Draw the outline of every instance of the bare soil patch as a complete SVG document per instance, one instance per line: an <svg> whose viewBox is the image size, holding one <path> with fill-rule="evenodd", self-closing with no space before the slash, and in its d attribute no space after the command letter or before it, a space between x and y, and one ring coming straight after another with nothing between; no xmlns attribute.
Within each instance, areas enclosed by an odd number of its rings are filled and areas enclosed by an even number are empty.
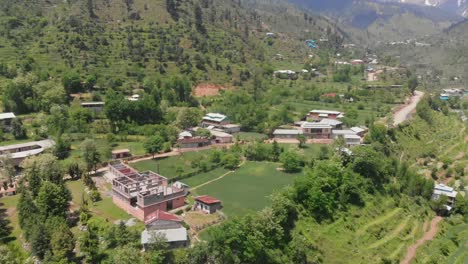
<svg viewBox="0 0 468 264"><path fill-rule="evenodd" d="M193 94L196 97L214 96L218 95L221 90L226 90L230 88L221 85L209 84L198 84L198 85L194 87Z"/></svg>

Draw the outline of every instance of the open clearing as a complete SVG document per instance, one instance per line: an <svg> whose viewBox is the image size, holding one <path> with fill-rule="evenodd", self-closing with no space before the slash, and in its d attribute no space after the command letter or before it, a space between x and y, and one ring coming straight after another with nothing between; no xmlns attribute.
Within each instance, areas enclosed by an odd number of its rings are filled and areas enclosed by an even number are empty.
<svg viewBox="0 0 468 264"><path fill-rule="evenodd" d="M246 162L243 166L236 171L219 180L210 183L194 191L194 194L198 195L207 194L215 197L221 200L223 205L223 212L230 217L244 215L250 212L261 210L269 204L268 198L274 191L282 188L287 185L291 184L296 176L300 175L300 173L294 174L288 174L277 170L279 164L262 162Z"/></svg>

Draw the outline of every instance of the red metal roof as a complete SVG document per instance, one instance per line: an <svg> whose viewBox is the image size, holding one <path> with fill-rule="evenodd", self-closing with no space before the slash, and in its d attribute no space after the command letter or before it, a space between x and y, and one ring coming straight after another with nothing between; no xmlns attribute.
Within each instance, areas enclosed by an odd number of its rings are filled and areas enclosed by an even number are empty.
<svg viewBox="0 0 468 264"><path fill-rule="evenodd" d="M157 209L155 212L148 216L148 220L145 221L145 224L149 224L157 220L173 221L182 222L181 218L180 220L176 215Z"/></svg>
<svg viewBox="0 0 468 264"><path fill-rule="evenodd" d="M221 201L213 197L207 195L203 195L201 196L195 197L195 200L198 201L199 201L205 204L211 204L220 203Z"/></svg>

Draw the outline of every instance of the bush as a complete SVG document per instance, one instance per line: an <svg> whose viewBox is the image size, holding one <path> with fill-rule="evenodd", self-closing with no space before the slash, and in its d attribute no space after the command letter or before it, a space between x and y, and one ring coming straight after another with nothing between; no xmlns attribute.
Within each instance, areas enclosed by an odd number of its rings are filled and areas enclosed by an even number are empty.
<svg viewBox="0 0 468 264"><path fill-rule="evenodd" d="M98 190L91 190L89 194L89 196L92 202L96 202L101 200L101 198L100 194Z"/></svg>

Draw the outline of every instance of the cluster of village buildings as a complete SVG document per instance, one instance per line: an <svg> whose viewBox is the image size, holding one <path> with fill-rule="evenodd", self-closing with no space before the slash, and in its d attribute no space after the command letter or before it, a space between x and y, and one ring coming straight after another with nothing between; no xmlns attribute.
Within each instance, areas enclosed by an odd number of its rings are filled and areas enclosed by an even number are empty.
<svg viewBox="0 0 468 264"><path fill-rule="evenodd" d="M221 201L215 198L206 195L194 197L194 203L191 208L187 208L186 198L189 193L189 186L179 182L172 183L168 178L152 171L139 172L120 160L130 156L129 150L113 150L112 155L114 160L108 164L108 173L112 182L112 201L124 211L145 223L146 228L141 235L141 242L144 247L157 241L159 237L163 237L171 247L182 247L190 245L188 231L180 217L169 212L175 210L194 210L209 214L214 213L222 208ZM296 139L300 136L310 139L325 139L332 140L342 137L347 146L360 145L367 130L365 127L355 127L347 128L340 120L344 117L344 113L338 111L322 110L311 110L303 120L296 122L291 127L276 129L273 133L274 139ZM225 115L217 113L208 113L203 118L198 126L180 133L177 142L178 148L197 148L217 144L224 144L233 142L233 134L240 131L240 125L231 123L230 119ZM37 141L0 147L0 156L10 156L16 166L28 156L40 154L55 144L51 139ZM437 184L434 190L433 199L437 199L442 195L449 197L446 210L451 210L457 193L451 187ZM16 116L12 113L0 113L0 123L5 131L11 129L11 122ZM90 104L85 106L98 112L103 104ZM198 129L205 129L210 132L210 136L197 136ZM137 96L132 99L138 100Z"/></svg>
<svg viewBox="0 0 468 264"><path fill-rule="evenodd" d="M307 115L304 121L295 122L295 126L290 128L284 129L285 128L276 129L273 133L275 139L296 139L300 136L303 136L307 139L328 139L333 140L341 137L344 139L346 146L351 146L360 145L362 142L364 134L368 131L366 127L356 127L346 128L341 120L345 115L342 113L337 111L321 110L312 110Z"/></svg>

